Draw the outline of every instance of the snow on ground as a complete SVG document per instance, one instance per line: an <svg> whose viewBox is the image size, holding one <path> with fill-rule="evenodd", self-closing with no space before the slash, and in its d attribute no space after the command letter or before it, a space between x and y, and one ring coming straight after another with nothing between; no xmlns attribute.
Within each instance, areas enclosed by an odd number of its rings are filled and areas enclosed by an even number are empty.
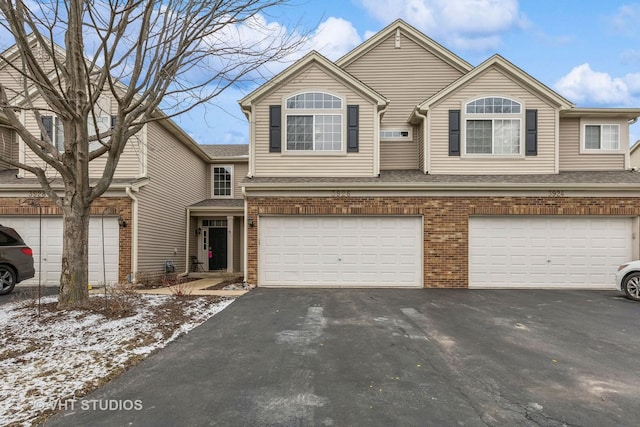
<svg viewBox="0 0 640 427"><path fill-rule="evenodd" d="M31 425L42 421L42 417L51 414L66 401L79 398L118 375L124 370L174 339L199 325L228 306L234 300L154 295L142 295L126 298L133 308L131 316L119 318L89 311L56 311L50 308L55 307L56 296L43 298L43 308L39 317L35 301L18 302L3 305L0 314L0 425Z"/></svg>

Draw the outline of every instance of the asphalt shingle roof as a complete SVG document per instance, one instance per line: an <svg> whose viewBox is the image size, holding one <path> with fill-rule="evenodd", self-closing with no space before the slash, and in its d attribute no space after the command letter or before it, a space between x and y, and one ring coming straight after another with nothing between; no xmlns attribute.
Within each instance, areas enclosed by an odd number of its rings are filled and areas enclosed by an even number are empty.
<svg viewBox="0 0 640 427"><path fill-rule="evenodd" d="M414 183L418 184L422 183L426 186L440 184L573 184L638 184L640 190L640 172L628 171L589 171L563 172L556 174L497 175L459 175L425 174L417 170L397 170L395 171L381 171L380 177L261 177L245 178L242 183L251 184L278 184L311 183L356 183L360 184L391 183Z"/></svg>
<svg viewBox="0 0 640 427"><path fill-rule="evenodd" d="M248 156L248 144L210 144L206 145L200 145L200 148L204 151L211 157L217 158L218 157L235 157Z"/></svg>
<svg viewBox="0 0 640 427"><path fill-rule="evenodd" d="M205 199L188 207L211 207L216 208L214 207L225 208L244 208L244 199Z"/></svg>

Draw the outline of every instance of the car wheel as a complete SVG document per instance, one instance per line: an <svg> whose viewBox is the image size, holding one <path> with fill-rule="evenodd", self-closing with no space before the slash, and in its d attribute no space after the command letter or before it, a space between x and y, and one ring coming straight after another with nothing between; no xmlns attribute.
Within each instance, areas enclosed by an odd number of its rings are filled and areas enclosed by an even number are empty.
<svg viewBox="0 0 640 427"><path fill-rule="evenodd" d="M16 276L13 270L10 267L2 265L4 266L0 266L0 295L4 295L10 293L14 289L16 282Z"/></svg>
<svg viewBox="0 0 640 427"><path fill-rule="evenodd" d="M625 294L628 298L636 301L640 301L640 272L636 272L630 274L624 278L622 285L623 291L624 289Z"/></svg>

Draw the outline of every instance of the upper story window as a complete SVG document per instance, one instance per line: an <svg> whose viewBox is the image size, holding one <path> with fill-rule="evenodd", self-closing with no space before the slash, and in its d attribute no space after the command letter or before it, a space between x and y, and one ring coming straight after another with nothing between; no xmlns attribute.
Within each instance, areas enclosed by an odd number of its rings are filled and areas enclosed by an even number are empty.
<svg viewBox="0 0 640 427"><path fill-rule="evenodd" d="M105 132L114 127L115 121L115 116L110 115L110 98L102 95L98 100L94 108L95 118L95 123L91 114L89 118L88 135L90 138L96 136L96 127L99 134ZM41 116L41 120L44 128L51 142L60 152L64 152L64 130L62 122L57 116ZM101 146L101 142L97 140L89 142L89 151L93 151Z"/></svg>
<svg viewBox="0 0 640 427"><path fill-rule="evenodd" d="M320 92L306 92L287 98L286 103L286 109L342 109L342 99L331 94Z"/></svg>
<svg viewBox="0 0 640 427"><path fill-rule="evenodd" d="M60 152L64 151L64 131L62 123L57 117L53 116L41 116L41 121L44 128L51 142L58 150ZM44 139L43 135L40 139Z"/></svg>
<svg viewBox="0 0 640 427"><path fill-rule="evenodd" d="M516 101L501 97L486 97L471 101L465 105L465 153L473 155L520 155L522 151L521 137L522 105Z"/></svg>
<svg viewBox="0 0 640 427"><path fill-rule="evenodd" d="M214 197L233 197L233 165L227 165L223 166L212 166L212 192Z"/></svg>
<svg viewBox="0 0 640 427"><path fill-rule="evenodd" d="M619 125L615 124L586 124L584 130L584 150L612 151L610 150L617 151L620 147L620 134Z"/></svg>
<svg viewBox="0 0 640 427"><path fill-rule="evenodd" d="M288 97L285 102L286 112L286 151L343 151L343 102L341 98L327 93L319 92L307 92Z"/></svg>

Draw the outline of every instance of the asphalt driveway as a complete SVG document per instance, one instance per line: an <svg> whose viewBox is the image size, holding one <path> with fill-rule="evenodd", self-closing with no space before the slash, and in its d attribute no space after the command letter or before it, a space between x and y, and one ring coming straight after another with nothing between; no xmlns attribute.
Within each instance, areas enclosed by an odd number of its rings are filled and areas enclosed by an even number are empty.
<svg viewBox="0 0 640 427"><path fill-rule="evenodd" d="M538 291L416 290L290 290L258 289L241 298L215 317L91 395L47 424L53 426L85 425L179 426L308 426L529 426L589 426L636 425L640 417L640 304L626 300L614 292Z"/></svg>
<svg viewBox="0 0 640 427"><path fill-rule="evenodd" d="M24 285L18 284L11 293L4 295L0 295L0 306L9 303L27 300L37 300L39 292L37 286L29 285ZM42 286L40 289L40 296L57 295L59 288L58 286Z"/></svg>

